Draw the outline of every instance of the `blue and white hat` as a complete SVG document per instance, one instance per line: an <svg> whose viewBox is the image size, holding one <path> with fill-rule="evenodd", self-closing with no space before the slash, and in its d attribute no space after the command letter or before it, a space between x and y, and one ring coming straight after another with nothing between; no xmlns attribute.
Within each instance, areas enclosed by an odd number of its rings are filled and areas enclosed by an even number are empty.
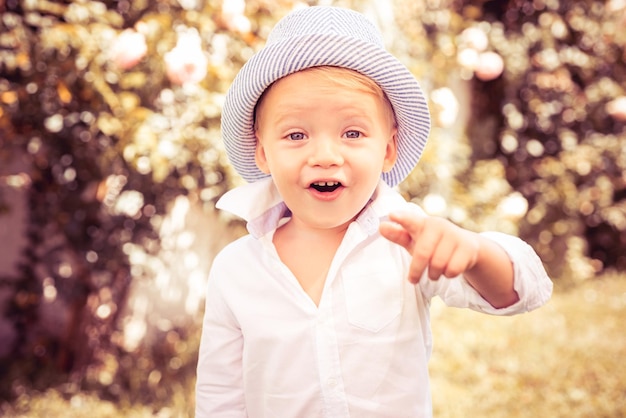
<svg viewBox="0 0 626 418"><path fill-rule="evenodd" d="M268 176L257 168L255 161L254 109L263 92L273 83L281 78L298 71L317 66L335 66L354 70L368 77L377 83L387 95L396 116L398 156L394 168L381 176L388 185L394 186L404 180L418 162L426 143L430 128L430 117L427 103L421 88L413 75L399 60L385 50L382 37L374 25L362 15L352 10L334 7L316 6L296 10L279 21L270 34L264 47L244 65L234 80L226 95L221 121L222 133L228 157L238 173L248 182L253 182Z"/></svg>

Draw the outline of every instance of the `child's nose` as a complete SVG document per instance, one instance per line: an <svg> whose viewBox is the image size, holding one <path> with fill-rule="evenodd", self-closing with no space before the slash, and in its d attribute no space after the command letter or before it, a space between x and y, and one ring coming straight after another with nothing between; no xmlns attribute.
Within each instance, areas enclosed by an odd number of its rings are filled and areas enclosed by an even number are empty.
<svg viewBox="0 0 626 418"><path fill-rule="evenodd" d="M311 141L312 150L308 161L309 165L314 166L328 167L336 165L342 165L344 161L341 149L341 141L328 137L319 137Z"/></svg>

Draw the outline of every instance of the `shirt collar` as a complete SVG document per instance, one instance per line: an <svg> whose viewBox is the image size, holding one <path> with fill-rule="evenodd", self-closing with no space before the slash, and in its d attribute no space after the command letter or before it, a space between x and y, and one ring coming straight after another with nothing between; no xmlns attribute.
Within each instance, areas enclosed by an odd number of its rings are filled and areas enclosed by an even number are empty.
<svg viewBox="0 0 626 418"><path fill-rule="evenodd" d="M290 212L279 193L271 177L268 177L258 181L234 188L226 193L218 201L215 207L229 212L247 221L247 229L253 237L258 238L277 228L283 218L290 216ZM370 201L356 220L367 235L371 235L377 232L381 220L387 217L389 212L406 204L402 196L391 188L381 179Z"/></svg>

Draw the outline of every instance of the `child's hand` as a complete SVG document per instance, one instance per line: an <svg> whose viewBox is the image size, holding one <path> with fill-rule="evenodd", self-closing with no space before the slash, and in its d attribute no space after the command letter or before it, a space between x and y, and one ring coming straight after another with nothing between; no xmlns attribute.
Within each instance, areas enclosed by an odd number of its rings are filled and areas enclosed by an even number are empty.
<svg viewBox="0 0 626 418"><path fill-rule="evenodd" d="M409 212L390 213L390 222L383 222L380 226L380 232L386 238L404 247L413 256L409 274L409 282L418 283L427 267L429 279L436 280L442 275L449 278L457 276L474 267L477 261L480 247L480 235L461 228L444 218L432 217Z"/></svg>

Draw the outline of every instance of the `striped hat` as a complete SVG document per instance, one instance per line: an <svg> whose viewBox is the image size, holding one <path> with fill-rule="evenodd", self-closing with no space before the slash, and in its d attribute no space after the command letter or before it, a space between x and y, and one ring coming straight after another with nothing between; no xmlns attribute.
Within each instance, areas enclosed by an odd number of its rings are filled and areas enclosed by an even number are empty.
<svg viewBox="0 0 626 418"><path fill-rule="evenodd" d="M430 118L427 103L417 81L407 68L384 48L382 36L371 22L358 12L336 7L316 6L296 10L279 21L270 34L264 47L244 65L234 80L225 98L221 122L222 132L228 157L239 174L250 183L268 176L257 168L255 161L254 109L263 92L276 80L298 71L317 66L334 66L355 70L375 81L387 95L396 116L398 157L391 171L382 174L383 180L391 186L397 185L411 172L420 158L428 137L430 126Z"/></svg>

